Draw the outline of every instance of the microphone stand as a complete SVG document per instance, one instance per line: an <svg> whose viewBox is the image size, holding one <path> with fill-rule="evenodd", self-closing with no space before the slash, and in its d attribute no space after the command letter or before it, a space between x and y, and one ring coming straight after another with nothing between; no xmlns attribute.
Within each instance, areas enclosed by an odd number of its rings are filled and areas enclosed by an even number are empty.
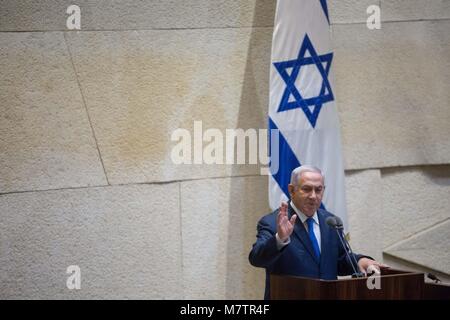
<svg viewBox="0 0 450 320"><path fill-rule="evenodd" d="M358 264L355 257L353 252L349 244L339 230L343 230L343 226L339 226L337 224L335 228L338 235L340 241L345 251L351 265L354 272L352 275L352 278L359 278L364 277L364 274L358 271ZM350 258L353 257L353 260Z"/></svg>
<svg viewBox="0 0 450 320"><path fill-rule="evenodd" d="M326 221L328 225L336 230L338 237L344 250L346 254L350 264L354 272L352 275L352 278L357 278L364 277L364 274L360 272L359 271L357 262L353 252L349 244L346 240L342 233L343 228L343 224L341 220L336 216L335 217L331 217L327 218L327 221ZM353 256L353 261L352 259Z"/></svg>

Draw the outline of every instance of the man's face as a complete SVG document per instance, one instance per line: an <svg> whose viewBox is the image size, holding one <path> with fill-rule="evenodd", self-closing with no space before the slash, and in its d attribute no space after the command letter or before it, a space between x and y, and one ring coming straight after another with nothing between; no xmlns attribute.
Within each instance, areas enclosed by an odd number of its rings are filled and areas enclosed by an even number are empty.
<svg viewBox="0 0 450 320"><path fill-rule="evenodd" d="M319 207L321 203L324 191L323 178L321 174L314 172L303 172L300 177L297 188L293 184L289 184L288 188L290 193L291 199L296 207L303 213L309 217L313 216Z"/></svg>

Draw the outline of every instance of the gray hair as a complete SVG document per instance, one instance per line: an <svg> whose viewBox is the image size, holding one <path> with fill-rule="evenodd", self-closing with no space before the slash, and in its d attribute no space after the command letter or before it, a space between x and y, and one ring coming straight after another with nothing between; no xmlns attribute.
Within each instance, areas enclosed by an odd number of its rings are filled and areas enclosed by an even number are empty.
<svg viewBox="0 0 450 320"><path fill-rule="evenodd" d="M296 168L292 171L290 183L295 186L298 186L298 182L302 174L306 172L312 172L319 173L322 177L323 183L325 183L325 177L320 169L314 166L308 165L303 165Z"/></svg>

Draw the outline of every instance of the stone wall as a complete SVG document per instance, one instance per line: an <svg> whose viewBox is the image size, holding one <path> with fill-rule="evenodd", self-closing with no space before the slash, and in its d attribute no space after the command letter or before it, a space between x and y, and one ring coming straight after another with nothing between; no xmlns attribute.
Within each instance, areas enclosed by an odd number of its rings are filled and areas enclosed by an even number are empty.
<svg viewBox="0 0 450 320"><path fill-rule="evenodd" d="M54 298L221 299L262 298L265 271L251 267L246 257L255 239L257 219L268 211L266 177L260 175L258 165L175 165L171 160L171 133L179 127L192 131L195 120L201 120L204 128L265 128L268 100L268 78L275 0L78 1L81 12L81 31L71 31L66 29L66 9L73 1L1 0L0 9L0 298ZM444 279L450 279L450 196L450 35L450 0L403 0L329 0L335 63L336 94L342 130L351 239L353 248L395 266L436 273ZM382 29L368 31L366 7L375 3L381 7ZM78 264L82 274L81 290L66 289L66 267Z"/></svg>

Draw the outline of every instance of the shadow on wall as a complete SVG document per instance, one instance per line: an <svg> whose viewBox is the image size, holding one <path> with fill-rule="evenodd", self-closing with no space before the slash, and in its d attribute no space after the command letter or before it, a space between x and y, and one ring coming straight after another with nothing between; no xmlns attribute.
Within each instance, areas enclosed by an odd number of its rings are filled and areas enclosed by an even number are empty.
<svg viewBox="0 0 450 320"><path fill-rule="evenodd" d="M443 166L437 166L427 167L427 170L424 171L424 173L430 181L434 184L441 186L450 186L450 166L446 165L447 166L441 165Z"/></svg>
<svg viewBox="0 0 450 320"><path fill-rule="evenodd" d="M425 267L417 264L412 263L409 261L398 258L387 253L383 253L383 262L395 269L403 270L408 271L422 272L426 274L431 273L439 278L443 282L450 285L450 275L434 270ZM427 279L428 282L432 280Z"/></svg>
<svg viewBox="0 0 450 320"><path fill-rule="evenodd" d="M428 179L431 184L442 186L450 186L450 166L446 165L428 165L423 167L421 171ZM402 168L397 167L393 168L382 168L382 175L385 176L415 170L421 167L417 166L412 167L406 167Z"/></svg>
<svg viewBox="0 0 450 320"><path fill-rule="evenodd" d="M226 279L226 299L262 299L264 295L264 289L265 271L251 266L247 258L252 245L256 239L256 224L261 217L269 212L267 192L267 176L254 176L250 177L230 178L229 221L229 226L226 252L227 256ZM260 28L253 28L249 41L237 123L236 127L246 130L250 128L259 129L267 128L267 113L269 93L269 69L272 33L273 27L264 27ZM253 26L262 26L267 25L267 16L271 14L272 22L275 15L276 1L256 1L254 11ZM232 176L237 175L239 171L236 164L232 169ZM248 160L248 148L245 155Z"/></svg>

